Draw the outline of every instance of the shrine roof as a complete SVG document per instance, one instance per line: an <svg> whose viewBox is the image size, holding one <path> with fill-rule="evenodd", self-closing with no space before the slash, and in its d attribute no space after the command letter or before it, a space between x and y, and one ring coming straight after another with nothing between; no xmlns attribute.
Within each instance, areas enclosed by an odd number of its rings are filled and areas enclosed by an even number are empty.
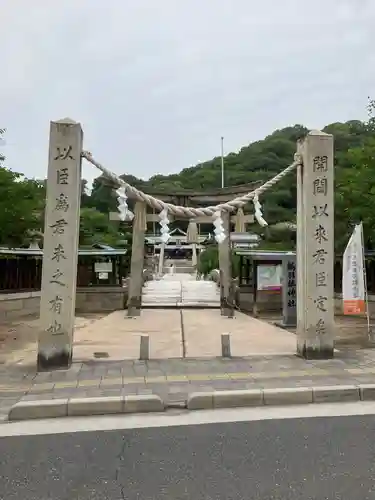
<svg viewBox="0 0 375 500"><path fill-rule="evenodd" d="M194 197L205 196L217 196L246 193L261 185L264 181L254 181L254 182L242 184L234 186L230 186L222 188L218 188L209 190L178 189L173 189L173 191L166 189L154 187L149 187L143 188L144 192L148 194L157 195L190 196Z"/></svg>
<svg viewBox="0 0 375 500"><path fill-rule="evenodd" d="M254 261L255 260L282 260L288 257L297 255L295 251L280 251L254 250L241 248L233 249L237 255L248 256L252 257Z"/></svg>
<svg viewBox="0 0 375 500"><path fill-rule="evenodd" d="M125 249L78 249L78 256L100 256L127 255L127 250ZM0 255L10 255L39 256L43 256L43 249L27 248L0 248Z"/></svg>

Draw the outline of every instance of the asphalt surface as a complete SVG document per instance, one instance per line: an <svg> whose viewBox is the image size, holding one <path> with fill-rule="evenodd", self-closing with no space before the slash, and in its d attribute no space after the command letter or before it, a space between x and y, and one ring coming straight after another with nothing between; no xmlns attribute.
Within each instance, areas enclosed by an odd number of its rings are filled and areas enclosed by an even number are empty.
<svg viewBox="0 0 375 500"><path fill-rule="evenodd" d="M284 499L349 500L375 499L375 416L356 416L350 417L309 418L153 428L31 436L4 437L0 439L0 498L10 500L86 500L90 499L165 500L243 500L247 499L276 500Z"/></svg>

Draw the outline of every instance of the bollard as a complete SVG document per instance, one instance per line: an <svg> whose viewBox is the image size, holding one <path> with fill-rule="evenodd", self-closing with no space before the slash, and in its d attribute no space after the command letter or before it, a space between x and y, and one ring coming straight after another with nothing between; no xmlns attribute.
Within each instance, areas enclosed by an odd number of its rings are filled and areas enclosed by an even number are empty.
<svg viewBox="0 0 375 500"><path fill-rule="evenodd" d="M230 334L228 333L226 334L222 334L221 337L222 357L226 358L230 358L231 357L230 338Z"/></svg>
<svg viewBox="0 0 375 500"><path fill-rule="evenodd" d="M140 355L139 359L142 360L148 360L149 358L149 336L147 335L141 335L140 340Z"/></svg>

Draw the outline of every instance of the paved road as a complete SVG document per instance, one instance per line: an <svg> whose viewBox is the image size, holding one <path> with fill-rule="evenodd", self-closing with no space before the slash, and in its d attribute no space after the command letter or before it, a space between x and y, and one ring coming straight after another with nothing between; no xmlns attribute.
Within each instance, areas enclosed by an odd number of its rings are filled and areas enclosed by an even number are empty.
<svg viewBox="0 0 375 500"><path fill-rule="evenodd" d="M6 437L1 438L0 498L10 500L103 500L107 499L148 500L243 500L250 499L269 500L273 499L362 500L375 498L375 437L375 415L361 416L308 418L221 423L73 433L51 435Z"/></svg>

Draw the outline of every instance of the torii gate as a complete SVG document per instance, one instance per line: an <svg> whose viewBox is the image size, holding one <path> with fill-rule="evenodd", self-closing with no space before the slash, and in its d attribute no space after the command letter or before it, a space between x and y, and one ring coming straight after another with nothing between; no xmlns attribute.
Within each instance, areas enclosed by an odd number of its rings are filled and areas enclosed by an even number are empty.
<svg viewBox="0 0 375 500"><path fill-rule="evenodd" d="M319 131L311 131L303 141L298 142L296 155L293 163L254 192L220 205L225 227L229 227L229 212L251 200L257 193L262 194L286 175L297 168L297 353L308 359L333 358L334 348L334 210L333 136ZM50 134L42 282L40 313L41 328L38 345L38 370L47 370L69 367L71 363L74 326L81 184L81 162L83 156L108 176L120 184L124 182L94 160L91 154L82 150L83 132L80 124L68 119L51 122ZM141 269L143 262L143 248L146 217L146 204L151 198L128 185L129 190L141 199L136 202L135 211L132 268ZM230 276L230 250L228 232L220 247L220 266L224 275ZM141 275L136 272L131 291L131 307L138 307ZM171 204L170 209L196 216L202 212L214 213L207 209L174 208ZM154 199L154 203L163 209L163 202ZM229 290L223 295L229 298ZM223 282L228 283L224 276Z"/></svg>
<svg viewBox="0 0 375 500"><path fill-rule="evenodd" d="M147 213L147 203L136 203L134 210L135 217L133 223L132 253L128 307L128 316L135 317L141 314L141 299L143 276L145 234L148 222L160 222L159 214ZM245 224L254 223L254 214L243 214L243 209L239 209L235 215L223 214L223 219L228 237L219 246L219 264L221 272L220 286L221 312L222 316L233 317L234 313L234 293L232 281L230 233L231 224L235 224L239 232L245 232ZM198 192L193 190L180 190L174 193L169 193L164 190L152 189L146 189L146 194L156 197L164 202L187 207L196 207L219 204L253 190L260 186L261 181L207 191ZM190 243L197 243L197 224L212 224L212 216L203 215L189 219L188 238ZM164 257L164 244L160 254L159 270L163 269ZM120 220L118 213L110 212L110 220ZM170 221L184 219L168 215Z"/></svg>

